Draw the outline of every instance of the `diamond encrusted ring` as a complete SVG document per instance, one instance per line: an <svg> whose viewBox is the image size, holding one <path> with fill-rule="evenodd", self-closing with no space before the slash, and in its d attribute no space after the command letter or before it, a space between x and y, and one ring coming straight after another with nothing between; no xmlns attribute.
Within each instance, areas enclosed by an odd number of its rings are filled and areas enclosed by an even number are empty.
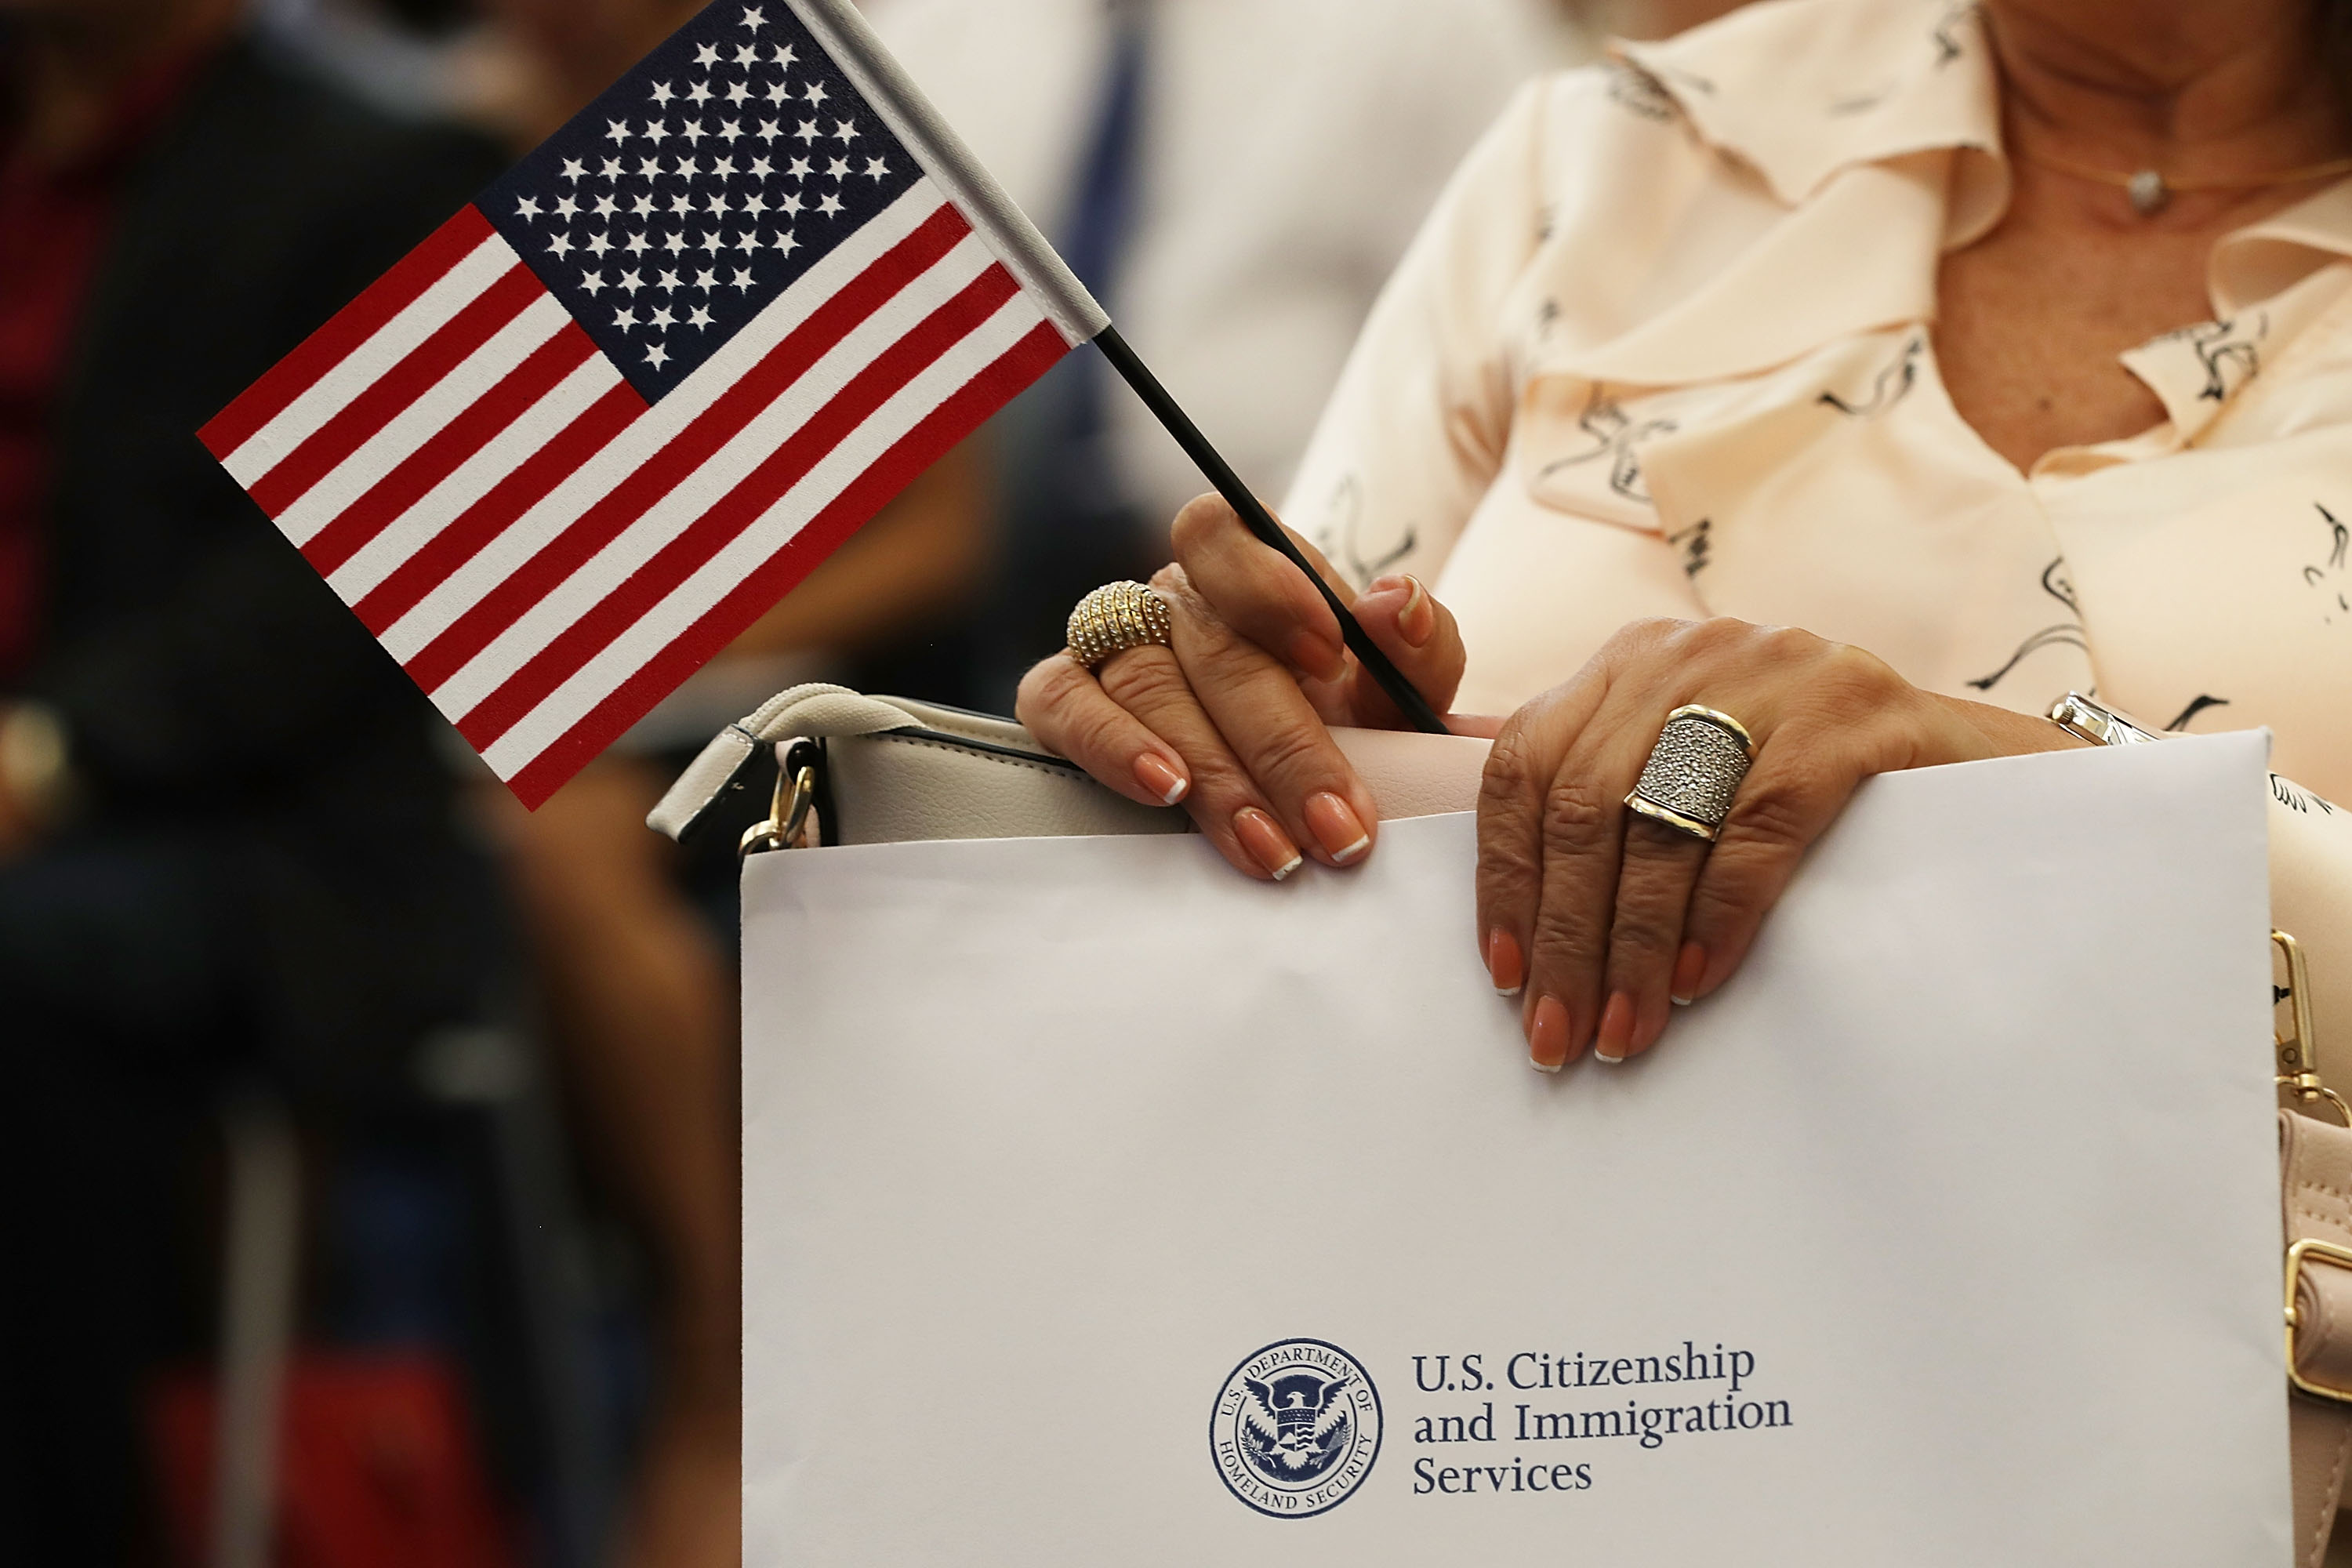
<svg viewBox="0 0 2352 1568"><path fill-rule="evenodd" d="M1091 670L1116 653L1149 645L1168 646L1171 643L1172 621L1166 603L1146 584L1132 581L1118 581L1093 590L1082 598L1067 620L1068 656Z"/></svg>
<svg viewBox="0 0 2352 1568"><path fill-rule="evenodd" d="M1696 704L1675 709L1652 750L1634 790L1624 798L1627 807L1681 831L1707 841L1714 841L1754 757L1754 742L1746 728L1729 715Z"/></svg>

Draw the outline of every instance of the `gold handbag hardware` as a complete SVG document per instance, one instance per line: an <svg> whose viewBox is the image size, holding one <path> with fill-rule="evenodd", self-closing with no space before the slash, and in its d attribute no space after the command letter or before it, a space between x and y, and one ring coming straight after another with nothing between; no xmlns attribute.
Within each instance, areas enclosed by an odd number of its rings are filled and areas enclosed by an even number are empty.
<svg viewBox="0 0 2352 1568"><path fill-rule="evenodd" d="M745 831L738 844L739 861L762 850L806 847L811 815L819 793L818 771L823 756L816 742L794 741L787 749L782 765L779 769L769 816Z"/></svg>
<svg viewBox="0 0 2352 1568"><path fill-rule="evenodd" d="M2305 1262L2314 1260L2352 1270L2352 1248L2315 1239L2305 1239L2294 1242L2286 1251L2284 1279L2285 1362L2288 1378L2294 1388L2305 1394L2341 1404L2352 1405L2352 1390L2327 1386L2306 1379L2298 1369L2296 1335L2301 1321L2297 1300Z"/></svg>
<svg viewBox="0 0 2352 1568"><path fill-rule="evenodd" d="M2289 1005L2290 1033L2274 1037L2277 1068L2274 1082L2291 1092L2305 1107L2323 1098L2333 1104L2347 1127L2352 1127L2352 1107L2322 1081L2315 1057L2307 968L2302 951L2293 935L2274 929L2270 938L2284 954L2287 976L2285 994L2278 999Z"/></svg>

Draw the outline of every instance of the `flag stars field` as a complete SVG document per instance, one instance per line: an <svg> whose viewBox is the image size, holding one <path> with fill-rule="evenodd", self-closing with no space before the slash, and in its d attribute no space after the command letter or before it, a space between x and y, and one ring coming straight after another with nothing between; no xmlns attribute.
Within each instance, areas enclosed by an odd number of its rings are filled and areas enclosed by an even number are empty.
<svg viewBox="0 0 2352 1568"><path fill-rule="evenodd" d="M562 195L550 209L538 193L525 193L516 202L516 216L528 224L549 219L557 227L543 247L560 262L579 250L587 262L573 284L588 299L608 285L598 267L614 247L630 256L733 253L749 258L767 251L786 258L801 247L789 222L808 208L796 188L817 177L840 184L859 174L877 185L891 177L891 164L883 157L866 158L862 171L845 158L829 159L821 176L807 156L790 160L780 174L774 160L759 155L740 167L730 155L703 161L692 152L665 160L657 152L636 155L634 174L624 156L606 156L593 177L583 158L563 157L556 178L572 183L594 177L609 187L580 202ZM696 150L706 137L730 145L747 133L736 120L698 118L702 107L719 101L740 105L760 96L777 103L798 100L814 108L837 97L814 74L795 82L796 52L788 45L774 46L764 60L757 43L738 43L730 49L706 40L692 50L692 72L650 79L640 90L654 108L680 114L640 121L604 118L602 137L622 148L633 141L657 149L665 141L677 140ZM835 118L830 131L812 117L793 132L805 145L830 139L849 146L861 134L855 118ZM815 213L832 219L846 210L838 195L815 197ZM725 284L745 296L757 287L757 271ZM772 143L781 132L771 120L751 133ZM673 323L639 321L614 327L658 330ZM625 230L614 222L624 216L639 222ZM745 187L730 197L728 186L740 181ZM633 276L617 286L633 290ZM766 227L772 215L782 227Z"/></svg>

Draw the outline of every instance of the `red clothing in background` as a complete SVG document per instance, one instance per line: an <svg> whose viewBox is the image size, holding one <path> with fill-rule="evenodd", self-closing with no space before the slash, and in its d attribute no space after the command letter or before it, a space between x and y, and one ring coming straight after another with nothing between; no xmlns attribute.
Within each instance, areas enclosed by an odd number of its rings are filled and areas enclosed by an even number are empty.
<svg viewBox="0 0 2352 1568"><path fill-rule="evenodd" d="M145 74L123 96L107 130L85 152L60 164L37 159L13 137L0 136L0 690L28 668L37 647L51 420L67 372L69 346L128 171L186 81L195 62L184 58Z"/></svg>

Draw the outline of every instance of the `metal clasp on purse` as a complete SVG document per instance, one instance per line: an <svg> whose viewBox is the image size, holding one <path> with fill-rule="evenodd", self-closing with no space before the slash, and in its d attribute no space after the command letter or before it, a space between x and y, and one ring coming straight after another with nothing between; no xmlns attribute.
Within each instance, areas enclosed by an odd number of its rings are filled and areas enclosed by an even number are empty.
<svg viewBox="0 0 2352 1568"><path fill-rule="evenodd" d="M805 847L811 816L820 795L820 772L824 763L822 744L814 740L802 739L791 742L778 772L769 817L747 829L738 842L739 861L753 854L781 848Z"/></svg>
<svg viewBox="0 0 2352 1568"><path fill-rule="evenodd" d="M2284 995L2276 999L2289 1007L2290 1033L2275 1037L2277 1071L2274 1082L2293 1092L2298 1101L2306 1106L2324 1099L2333 1104L2348 1127L2352 1127L2352 1106L2323 1082L2316 1064L2307 965L2296 939L2283 931L2273 930L2271 940L2284 957L2287 981Z"/></svg>

